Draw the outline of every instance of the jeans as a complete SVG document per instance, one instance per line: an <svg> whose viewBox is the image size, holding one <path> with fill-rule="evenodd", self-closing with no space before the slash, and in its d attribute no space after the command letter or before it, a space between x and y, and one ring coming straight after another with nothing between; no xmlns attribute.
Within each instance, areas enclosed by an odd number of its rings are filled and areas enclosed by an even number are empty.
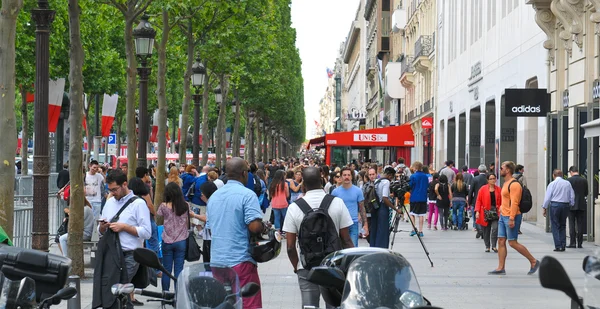
<svg viewBox="0 0 600 309"><path fill-rule="evenodd" d="M460 229L462 228L463 220L464 208L467 202L463 201L453 201L452 208L452 218L454 226Z"/></svg>
<svg viewBox="0 0 600 309"><path fill-rule="evenodd" d="M272 210L274 214L274 221L275 229L277 230L281 230L287 211L287 207L285 208L278 209L272 208Z"/></svg>
<svg viewBox="0 0 600 309"><path fill-rule="evenodd" d="M68 257L68 233L66 233L59 237L59 243L63 253L63 256ZM89 241L90 239L90 237L83 237L83 241Z"/></svg>
<svg viewBox="0 0 600 309"><path fill-rule="evenodd" d="M349 234L351 239L354 244L354 247L358 247L358 239L359 223L357 222L356 221L353 225L349 226Z"/></svg>
<svg viewBox="0 0 600 309"><path fill-rule="evenodd" d="M510 217L501 215L498 222L498 238L505 238L509 241L514 240L518 240L518 232L520 228L522 221L522 214L520 214L515 216L514 221L514 227L511 228L509 225Z"/></svg>
<svg viewBox="0 0 600 309"><path fill-rule="evenodd" d="M370 238L370 247L389 248L390 227L389 222L389 208L383 204L382 206L372 212L371 223L369 226Z"/></svg>
<svg viewBox="0 0 600 309"><path fill-rule="evenodd" d="M435 202L432 202L428 203L428 225L431 226L432 224L432 215L434 220L433 222L433 226L437 226L439 214L438 209Z"/></svg>
<svg viewBox="0 0 600 309"><path fill-rule="evenodd" d="M495 221L488 222L488 225L484 227L482 225L483 231L483 238L485 246L488 250L491 246L491 248L497 248L498 228L498 220L493 220Z"/></svg>
<svg viewBox="0 0 600 309"><path fill-rule="evenodd" d="M180 241L170 244L163 242L162 248L163 254L163 265L167 271L171 272L174 267L174 277L178 277L180 273L183 269L186 249L187 249L187 244L185 239ZM161 284L163 291L169 291L170 287L170 278L165 274L163 274Z"/></svg>
<svg viewBox="0 0 600 309"><path fill-rule="evenodd" d="M102 207L102 203L100 202L90 202L90 203L92 206L92 213L93 211L94 220L96 220L100 218Z"/></svg>
<svg viewBox="0 0 600 309"><path fill-rule="evenodd" d="M566 224L570 209L569 203L551 202L550 207L550 216L552 233L555 246L555 248L566 248Z"/></svg>

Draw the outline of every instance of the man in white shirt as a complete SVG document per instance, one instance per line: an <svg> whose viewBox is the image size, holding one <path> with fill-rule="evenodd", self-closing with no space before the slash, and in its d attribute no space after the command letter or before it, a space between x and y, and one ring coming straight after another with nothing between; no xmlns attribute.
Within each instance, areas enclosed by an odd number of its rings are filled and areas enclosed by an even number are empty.
<svg viewBox="0 0 600 309"><path fill-rule="evenodd" d="M304 217L304 213L296 203L292 203L288 208L282 230L286 233L287 247L288 257L298 278L300 289L302 293L302 305L319 307L320 292L318 286L305 280L308 270L302 269L298 271L298 264L299 260L296 248L296 239L301 224ZM347 208L342 199L335 197L328 208L328 213L332 220L342 242L343 248L350 248L354 247L353 243L350 237L349 229L354 223ZM303 170L303 185L306 192L303 198L312 209L319 208L322 201L326 195L322 187L320 169L313 167L308 167Z"/></svg>
<svg viewBox="0 0 600 309"><path fill-rule="evenodd" d="M90 202L95 219L99 218L101 212L102 196L102 188L104 184L104 176L98 172L99 166L98 162L96 160L92 160L89 165L89 170L86 174L85 179L85 193L86 199Z"/></svg>
<svg viewBox="0 0 600 309"><path fill-rule="evenodd" d="M133 259L133 251L137 248L143 247L143 242L151 237L151 233L150 212L144 200L139 198L128 205L121 213L115 223L110 223L119 211L134 195L133 191L129 190L127 184L127 175L120 170L114 170L107 174L107 184L112 196L106 203L102 212L100 222L98 228L100 235L104 234L109 228L114 232L119 234L119 238L128 274L128 282L131 282L140 265ZM132 299L132 303L136 304L136 301Z"/></svg>

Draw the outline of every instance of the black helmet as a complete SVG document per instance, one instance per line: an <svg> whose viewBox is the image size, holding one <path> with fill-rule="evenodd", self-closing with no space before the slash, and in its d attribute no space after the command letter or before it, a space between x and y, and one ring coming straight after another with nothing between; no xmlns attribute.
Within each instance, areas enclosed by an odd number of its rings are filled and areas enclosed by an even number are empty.
<svg viewBox="0 0 600 309"><path fill-rule="evenodd" d="M256 262L261 263L269 261L275 258L280 254L281 248L281 241L282 237L280 233L275 230L270 230L268 233L268 239L260 238L252 240L252 257Z"/></svg>

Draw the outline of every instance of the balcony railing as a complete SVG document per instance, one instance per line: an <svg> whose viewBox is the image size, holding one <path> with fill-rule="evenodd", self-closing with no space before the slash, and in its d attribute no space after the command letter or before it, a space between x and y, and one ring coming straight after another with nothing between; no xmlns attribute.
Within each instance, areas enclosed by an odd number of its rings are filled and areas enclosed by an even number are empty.
<svg viewBox="0 0 600 309"><path fill-rule="evenodd" d="M415 57L427 56L428 57L431 53L433 49L432 46L433 46L432 41L432 36L430 35L421 35L415 43Z"/></svg>
<svg viewBox="0 0 600 309"><path fill-rule="evenodd" d="M415 69L414 70L413 59L415 59L411 56L405 56L401 64L401 75L403 75L406 73L413 73Z"/></svg>

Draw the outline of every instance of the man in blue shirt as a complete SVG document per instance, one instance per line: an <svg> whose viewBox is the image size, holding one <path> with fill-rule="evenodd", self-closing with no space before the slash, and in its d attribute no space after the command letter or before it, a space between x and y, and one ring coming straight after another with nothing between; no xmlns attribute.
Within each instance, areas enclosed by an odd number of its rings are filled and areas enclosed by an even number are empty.
<svg viewBox="0 0 600 309"><path fill-rule="evenodd" d="M359 210L365 234L368 235L369 228L368 226L365 208L363 203L364 197L362 190L356 186L352 184L353 174L352 168L344 167L341 172L343 182L342 186L333 190L332 195L341 198L347 207L353 221L353 225L349 227L349 233L355 247L358 247L358 235L359 229L358 218Z"/></svg>
<svg viewBox="0 0 600 309"><path fill-rule="evenodd" d="M264 230L262 219L263 214L259 206L256 194L243 185L247 182L248 172L248 166L243 159L236 157L227 161L226 167L228 183L212 195L207 207L207 223L212 233L211 250L211 264L217 266L225 266L230 267L238 274L240 287L250 282L254 282L260 285L256 263L251 256L249 243L250 233L257 234ZM262 307L261 293L259 291L255 296L243 299L244 309L257 309Z"/></svg>
<svg viewBox="0 0 600 309"><path fill-rule="evenodd" d="M411 190L410 201L410 212L411 218L416 224L415 217L419 218L418 226L419 232L419 236L423 237L423 230L424 220L427 210L427 193L429 182L427 175L422 170L423 167L421 162L415 161L412 165L415 173L410 176L410 186ZM410 235L412 236L416 235L416 231L413 230Z"/></svg>
<svg viewBox="0 0 600 309"><path fill-rule="evenodd" d="M553 238L555 246L554 251L559 252L565 251L566 245L566 221L568 217L570 209L570 206L574 205L575 198L575 194L570 182L569 182L563 178L563 172L556 168L553 172L554 180L548 185L542 208L543 206L543 214L546 218L548 205L550 205L550 216Z"/></svg>

